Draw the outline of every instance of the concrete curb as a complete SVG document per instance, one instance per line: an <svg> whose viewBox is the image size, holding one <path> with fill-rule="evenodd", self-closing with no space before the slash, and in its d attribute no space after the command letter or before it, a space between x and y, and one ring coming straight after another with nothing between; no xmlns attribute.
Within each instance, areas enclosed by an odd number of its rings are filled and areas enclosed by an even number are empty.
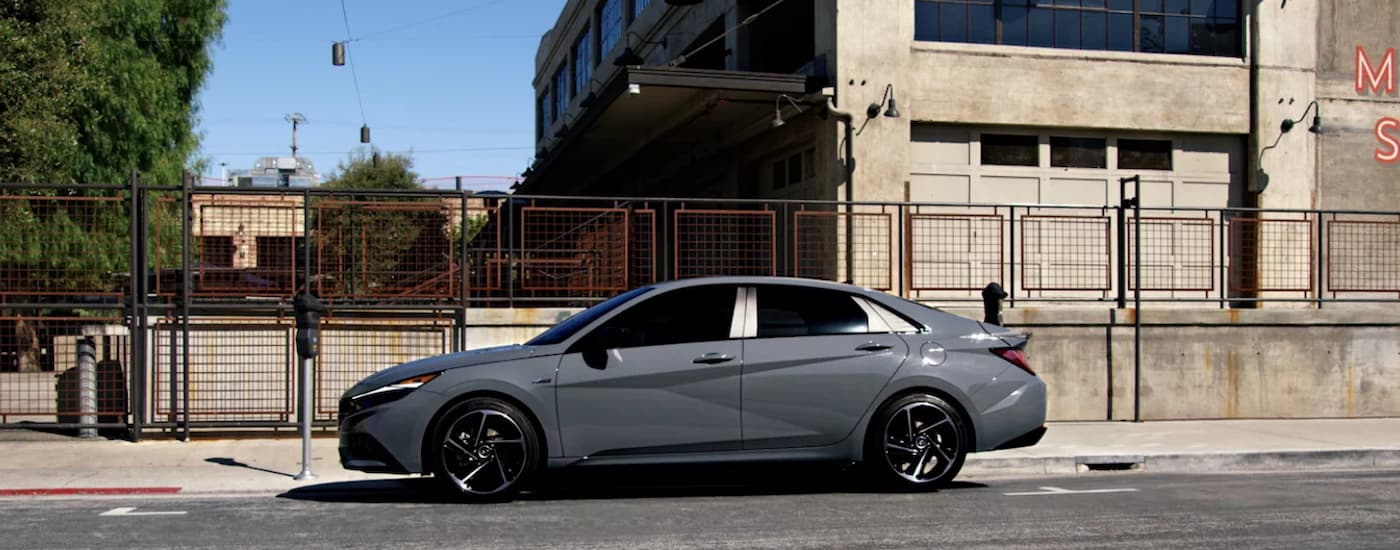
<svg viewBox="0 0 1400 550"><path fill-rule="evenodd" d="M962 471L967 474L1014 475L1056 475L1089 473L1099 471L1144 471L1158 473L1199 473L1388 468L1400 468L1400 449L1350 449L1342 450L1279 451L1257 452L1222 452L1138 455L1096 455L1036 457L980 458L975 455L969 456Z"/></svg>

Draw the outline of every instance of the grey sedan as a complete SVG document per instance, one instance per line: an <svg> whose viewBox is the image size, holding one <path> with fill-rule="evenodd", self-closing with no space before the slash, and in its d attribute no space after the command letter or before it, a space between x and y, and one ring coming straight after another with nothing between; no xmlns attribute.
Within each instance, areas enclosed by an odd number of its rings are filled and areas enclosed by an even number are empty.
<svg viewBox="0 0 1400 550"><path fill-rule="evenodd" d="M340 458L344 468L373 472L428 473L470 499L506 498L543 469L595 465L768 461L852 461L862 463L884 482L911 489L938 487L954 479L969 452L1034 445L1045 431L1046 391L1021 352L1029 337L879 292L836 283L782 278L711 278L662 283L634 289L580 312L524 344L445 355L399 365L371 375L346 392L340 402Z"/></svg>

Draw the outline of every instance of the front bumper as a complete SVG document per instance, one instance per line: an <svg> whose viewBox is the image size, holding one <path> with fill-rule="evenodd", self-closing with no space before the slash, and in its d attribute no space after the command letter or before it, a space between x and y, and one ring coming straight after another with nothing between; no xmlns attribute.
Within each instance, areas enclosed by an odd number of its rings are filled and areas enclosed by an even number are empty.
<svg viewBox="0 0 1400 550"><path fill-rule="evenodd" d="M407 474L423 472L421 456L423 436L428 422L444 401L442 396L420 389L399 400L361 410L355 410L342 403L339 419L339 452L341 465L346 469L366 472Z"/></svg>

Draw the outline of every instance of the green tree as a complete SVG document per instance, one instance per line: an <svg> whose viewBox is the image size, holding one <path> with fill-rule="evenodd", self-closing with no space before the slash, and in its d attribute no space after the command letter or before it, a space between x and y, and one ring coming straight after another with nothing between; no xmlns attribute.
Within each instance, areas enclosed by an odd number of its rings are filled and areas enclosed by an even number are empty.
<svg viewBox="0 0 1400 550"><path fill-rule="evenodd" d="M0 3L0 181L69 184L69 188L28 192L22 197L0 198L0 286L9 292L82 294L114 290L116 275L129 272L128 202L97 202L70 198L118 197L122 194L85 189L83 185L123 183L132 169L140 171L145 182L179 184L182 170L197 164L196 96L212 64L207 48L218 39L225 20L224 0L5 0ZM19 347L20 369L34 369L38 328L18 323L0 329L17 335L0 339ZM163 215L160 208L151 216L153 224L169 232L178 226L178 216Z"/></svg>
<svg viewBox="0 0 1400 550"><path fill-rule="evenodd" d="M324 184L326 188L350 190L413 190L422 188L418 175L412 169L414 162L410 154L401 154L370 149L357 151L339 163L337 167Z"/></svg>

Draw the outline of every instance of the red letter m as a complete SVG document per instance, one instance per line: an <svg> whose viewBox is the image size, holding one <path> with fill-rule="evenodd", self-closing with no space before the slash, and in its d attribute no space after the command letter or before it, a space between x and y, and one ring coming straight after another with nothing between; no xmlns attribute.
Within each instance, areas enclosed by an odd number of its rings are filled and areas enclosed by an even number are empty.
<svg viewBox="0 0 1400 550"><path fill-rule="evenodd" d="M1391 48L1387 50L1378 72L1374 69L1363 47L1358 45L1356 49L1356 65L1355 88L1358 93L1364 93L1368 88L1373 93L1381 92L1383 83L1385 93L1390 94L1396 92L1395 62L1395 49Z"/></svg>

